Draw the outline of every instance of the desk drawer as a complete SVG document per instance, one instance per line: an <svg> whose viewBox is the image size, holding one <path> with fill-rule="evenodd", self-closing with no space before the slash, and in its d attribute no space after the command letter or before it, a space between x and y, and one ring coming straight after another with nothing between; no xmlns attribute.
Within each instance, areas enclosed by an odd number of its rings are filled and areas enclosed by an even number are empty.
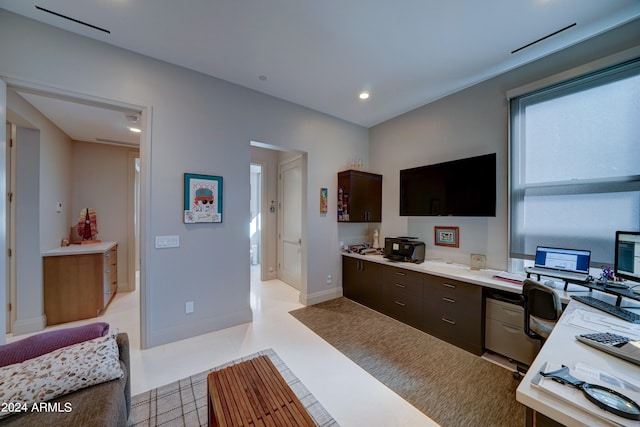
<svg viewBox="0 0 640 427"><path fill-rule="evenodd" d="M385 266L383 273L383 283L386 290L391 288L405 293L414 295L419 298L422 298L423 292L423 278L424 274L399 268Z"/></svg>
<svg viewBox="0 0 640 427"><path fill-rule="evenodd" d="M486 298L486 315L487 319L493 319L506 324L522 329L524 326L524 307L517 305L508 303L490 298Z"/></svg>
<svg viewBox="0 0 640 427"><path fill-rule="evenodd" d="M485 345L486 349L502 355L514 360L530 365L535 358L540 348L540 342L532 339L526 336L523 329L495 319L486 318Z"/></svg>

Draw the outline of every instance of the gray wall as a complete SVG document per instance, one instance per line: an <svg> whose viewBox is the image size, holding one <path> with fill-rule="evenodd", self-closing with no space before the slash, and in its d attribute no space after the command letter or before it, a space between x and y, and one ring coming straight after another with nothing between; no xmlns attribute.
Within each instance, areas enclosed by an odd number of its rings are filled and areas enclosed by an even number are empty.
<svg viewBox="0 0 640 427"><path fill-rule="evenodd" d="M305 241L309 242L300 300L306 303L329 299L341 294L340 282L326 283L327 274L339 277L338 228L334 218L320 216L318 191L320 187L336 188L337 174L351 155L368 158L368 133L366 129L242 87L82 37L0 10L0 75L11 82L17 80L49 90L130 106L140 106L144 111L145 127L141 152L143 195L141 292L143 347L150 347L250 321L248 240L250 141L258 141L286 149L304 151L308 158ZM185 172L224 176L224 223L186 225L182 223L183 176ZM180 235L180 248L154 249L154 238L158 235ZM195 301L195 313L185 314L185 301Z"/></svg>
<svg viewBox="0 0 640 427"><path fill-rule="evenodd" d="M378 125L370 129L371 168L383 174L383 219L381 238L406 234L421 237L427 244L427 258L468 264L470 252L487 254L487 266L499 269L508 269L508 114L507 91L573 68L640 44L640 21L635 21L617 29L434 102ZM399 170L407 168L484 154L497 152L497 216L492 218L430 217L400 217L398 212L399 200ZM460 249L433 246L433 226L460 226Z"/></svg>

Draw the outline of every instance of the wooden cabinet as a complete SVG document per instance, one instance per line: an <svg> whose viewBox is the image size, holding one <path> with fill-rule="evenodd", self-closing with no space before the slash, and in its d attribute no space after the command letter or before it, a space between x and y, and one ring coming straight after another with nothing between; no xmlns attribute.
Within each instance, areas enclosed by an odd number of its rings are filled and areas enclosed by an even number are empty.
<svg viewBox="0 0 640 427"><path fill-rule="evenodd" d="M48 325L52 325L96 317L103 312L117 291L117 244L113 242L105 242L96 244L79 246L75 245L46 252L43 254L44 298L44 307Z"/></svg>
<svg viewBox="0 0 640 427"><path fill-rule="evenodd" d="M483 351L483 304L482 287L437 276L425 274L424 281L424 330L433 335L477 355L481 355Z"/></svg>
<svg viewBox="0 0 640 427"><path fill-rule="evenodd" d="M383 312L392 317L402 322L418 328L422 327L423 297L423 278L424 274L399 268L383 266Z"/></svg>
<svg viewBox="0 0 640 427"><path fill-rule="evenodd" d="M338 173L338 222L381 222L382 190L382 175L353 170L350 170Z"/></svg>
<svg viewBox="0 0 640 427"><path fill-rule="evenodd" d="M374 262L370 262L350 257L343 257L343 292L344 296L379 311L382 307L382 272L383 266Z"/></svg>

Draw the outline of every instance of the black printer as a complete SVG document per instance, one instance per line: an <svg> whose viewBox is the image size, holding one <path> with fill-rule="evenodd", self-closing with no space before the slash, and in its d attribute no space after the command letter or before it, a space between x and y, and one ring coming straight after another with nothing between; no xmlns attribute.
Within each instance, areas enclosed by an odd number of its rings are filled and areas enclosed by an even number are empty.
<svg viewBox="0 0 640 427"><path fill-rule="evenodd" d="M425 258L425 243L417 240L413 237L397 237L393 238L387 237L385 240L384 257L390 259L390 260L417 263L422 263Z"/></svg>

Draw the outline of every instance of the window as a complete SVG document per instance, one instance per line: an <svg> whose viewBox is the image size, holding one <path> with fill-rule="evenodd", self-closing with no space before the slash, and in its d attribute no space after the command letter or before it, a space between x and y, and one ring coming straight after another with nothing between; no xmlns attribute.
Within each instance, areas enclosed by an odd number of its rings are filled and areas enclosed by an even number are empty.
<svg viewBox="0 0 640 427"><path fill-rule="evenodd" d="M537 245L555 247L592 250L592 266L613 263L615 230L640 231L640 58L628 62L513 98L510 105L510 142L511 146L510 169L510 254L512 258L532 259Z"/></svg>

